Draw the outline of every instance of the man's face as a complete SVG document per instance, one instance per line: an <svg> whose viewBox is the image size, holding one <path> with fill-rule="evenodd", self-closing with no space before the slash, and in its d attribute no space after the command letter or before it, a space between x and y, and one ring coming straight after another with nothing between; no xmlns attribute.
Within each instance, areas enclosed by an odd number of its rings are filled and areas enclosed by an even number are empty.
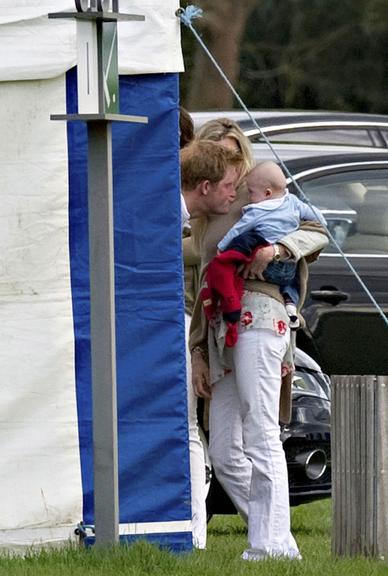
<svg viewBox="0 0 388 576"><path fill-rule="evenodd" d="M208 183L208 192L206 196L206 212L213 214L225 214L229 212L231 205L236 200L236 186L238 179L238 172L236 167L231 166L227 168L224 178L216 184Z"/></svg>

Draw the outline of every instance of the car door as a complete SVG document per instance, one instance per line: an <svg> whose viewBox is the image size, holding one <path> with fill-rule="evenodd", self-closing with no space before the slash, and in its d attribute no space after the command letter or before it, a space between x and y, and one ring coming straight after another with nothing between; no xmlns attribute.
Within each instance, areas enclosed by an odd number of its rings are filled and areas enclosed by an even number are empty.
<svg viewBox="0 0 388 576"><path fill-rule="evenodd" d="M388 311L388 162L374 163L349 163L338 166L322 167L294 175L306 196L323 211L331 234L344 253L350 264L362 279L363 286L333 243L321 254L317 262L310 265L309 289L303 311L307 326L298 332L297 339L298 345L317 360L325 372L332 374L388 374L388 327L365 290L366 286L387 317ZM295 186L291 183L290 190L296 193Z"/></svg>

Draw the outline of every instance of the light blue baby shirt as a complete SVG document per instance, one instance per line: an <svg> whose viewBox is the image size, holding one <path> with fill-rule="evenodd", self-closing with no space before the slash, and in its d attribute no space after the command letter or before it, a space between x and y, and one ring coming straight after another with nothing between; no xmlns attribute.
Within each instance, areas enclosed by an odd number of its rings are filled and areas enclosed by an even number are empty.
<svg viewBox="0 0 388 576"><path fill-rule="evenodd" d="M232 240L243 233L252 230L254 230L264 238L268 243L273 244L292 232L296 231L299 227L301 220L318 221L327 224L321 212L316 208L312 209L309 205L303 202L296 196L290 193L286 188L284 194L281 198L271 199L256 203L248 204L242 208L242 216L228 232L218 244L219 251L225 251Z"/></svg>

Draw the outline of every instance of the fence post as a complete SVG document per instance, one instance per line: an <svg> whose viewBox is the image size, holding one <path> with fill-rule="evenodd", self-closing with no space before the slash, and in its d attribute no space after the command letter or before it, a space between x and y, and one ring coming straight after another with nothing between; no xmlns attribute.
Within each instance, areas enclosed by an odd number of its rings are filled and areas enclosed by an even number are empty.
<svg viewBox="0 0 388 576"><path fill-rule="evenodd" d="M388 452L388 376L369 376L333 376L332 381L332 499L333 513L332 554L339 556L353 556L358 555L388 557Z"/></svg>

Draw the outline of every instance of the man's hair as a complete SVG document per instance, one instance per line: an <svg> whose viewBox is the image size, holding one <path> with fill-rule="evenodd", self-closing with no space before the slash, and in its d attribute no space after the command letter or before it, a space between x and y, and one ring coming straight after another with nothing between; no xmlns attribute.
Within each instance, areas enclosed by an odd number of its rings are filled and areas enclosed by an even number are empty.
<svg viewBox="0 0 388 576"><path fill-rule="evenodd" d="M182 149L180 154L181 164L181 183L182 189L191 190L203 181L208 180L212 183L217 183L224 178L226 171L229 166L240 167L242 160L241 154L218 143L208 140L195 140Z"/></svg>
<svg viewBox="0 0 388 576"><path fill-rule="evenodd" d="M180 145L180 148L182 148L186 145L193 139L194 135L194 126L193 121L189 113L184 107L180 106L179 111L180 111L179 116Z"/></svg>

